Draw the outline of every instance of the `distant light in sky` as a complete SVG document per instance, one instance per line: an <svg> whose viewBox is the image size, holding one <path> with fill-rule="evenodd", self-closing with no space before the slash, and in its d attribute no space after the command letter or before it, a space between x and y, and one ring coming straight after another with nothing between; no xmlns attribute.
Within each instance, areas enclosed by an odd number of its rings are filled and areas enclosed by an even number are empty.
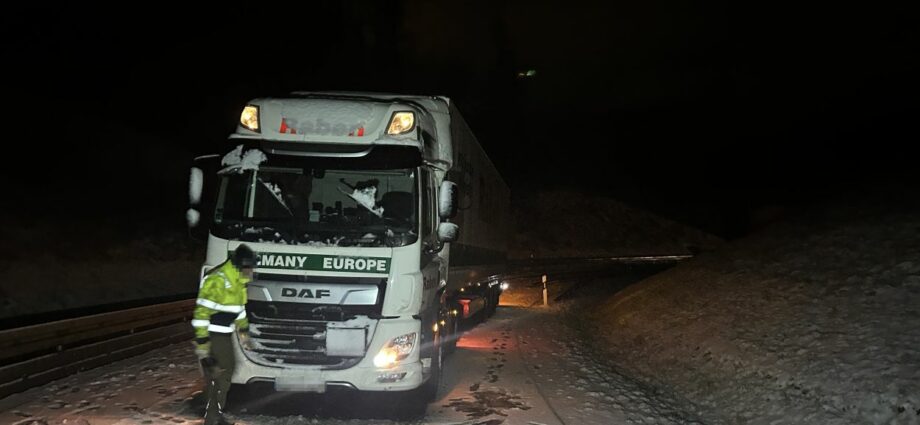
<svg viewBox="0 0 920 425"><path fill-rule="evenodd" d="M530 69L524 72L518 72L517 77L520 78L530 78L536 76L537 72L537 71L533 69Z"/></svg>

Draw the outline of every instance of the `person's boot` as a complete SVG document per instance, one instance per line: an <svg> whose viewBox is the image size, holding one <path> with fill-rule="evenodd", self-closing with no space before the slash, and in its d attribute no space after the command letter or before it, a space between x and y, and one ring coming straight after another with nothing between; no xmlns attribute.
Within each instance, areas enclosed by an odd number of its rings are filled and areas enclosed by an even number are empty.
<svg viewBox="0 0 920 425"><path fill-rule="evenodd" d="M225 417L222 415L218 418L217 425L235 425L235 422L230 421Z"/></svg>
<svg viewBox="0 0 920 425"><path fill-rule="evenodd" d="M216 420L211 420L206 416L203 424L206 425L210 424L217 425L235 425L235 422L227 419L222 413L218 413Z"/></svg>

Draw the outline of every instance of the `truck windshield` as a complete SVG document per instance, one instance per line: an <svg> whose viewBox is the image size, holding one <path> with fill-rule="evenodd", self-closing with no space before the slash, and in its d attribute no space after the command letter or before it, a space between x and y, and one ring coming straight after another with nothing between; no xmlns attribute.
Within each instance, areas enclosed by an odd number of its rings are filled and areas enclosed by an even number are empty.
<svg viewBox="0 0 920 425"><path fill-rule="evenodd" d="M417 171L413 168L388 170L308 169L263 166L256 170L224 170L221 174L213 231L219 237L237 240L319 246L339 246L396 247L414 243L418 237Z"/></svg>

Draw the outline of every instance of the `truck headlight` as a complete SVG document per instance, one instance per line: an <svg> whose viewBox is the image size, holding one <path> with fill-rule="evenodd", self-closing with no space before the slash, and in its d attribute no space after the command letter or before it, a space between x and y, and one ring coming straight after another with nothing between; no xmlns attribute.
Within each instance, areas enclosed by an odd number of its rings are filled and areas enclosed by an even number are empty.
<svg viewBox="0 0 920 425"><path fill-rule="evenodd" d="M386 133L388 135L398 135L408 133L414 129L415 125L415 112L403 111L401 112L395 112L392 117Z"/></svg>
<svg viewBox="0 0 920 425"><path fill-rule="evenodd" d="M254 105L247 105L243 110L241 114L240 120L240 124L244 127L252 131L260 132L259 113L259 107Z"/></svg>
<svg viewBox="0 0 920 425"><path fill-rule="evenodd" d="M407 334L401 335L390 340L379 352L373 359L374 365L379 368L390 368L394 366L401 360L405 359L412 351L416 343L417 333L413 332Z"/></svg>

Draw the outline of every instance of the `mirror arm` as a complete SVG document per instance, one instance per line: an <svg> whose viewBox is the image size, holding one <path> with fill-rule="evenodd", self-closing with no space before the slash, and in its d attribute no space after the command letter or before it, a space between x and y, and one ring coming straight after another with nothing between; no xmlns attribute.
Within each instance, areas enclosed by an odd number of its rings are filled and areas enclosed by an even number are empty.
<svg viewBox="0 0 920 425"><path fill-rule="evenodd" d="M423 161L426 166L430 168L437 169L437 170L447 172L450 164L448 161L440 159L425 159Z"/></svg>
<svg viewBox="0 0 920 425"><path fill-rule="evenodd" d="M443 241L437 240L433 246L429 244L426 244L425 252L429 255L435 255L442 251L445 245Z"/></svg>

